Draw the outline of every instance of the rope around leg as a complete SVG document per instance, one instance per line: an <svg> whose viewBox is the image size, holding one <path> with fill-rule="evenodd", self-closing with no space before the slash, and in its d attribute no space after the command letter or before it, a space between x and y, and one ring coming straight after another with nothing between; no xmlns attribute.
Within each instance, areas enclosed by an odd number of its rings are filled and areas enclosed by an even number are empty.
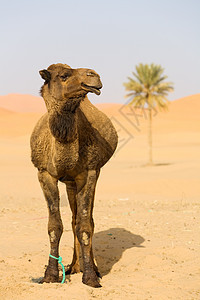
<svg viewBox="0 0 200 300"><path fill-rule="evenodd" d="M65 270L64 266L62 262L62 258L60 255L58 258L50 254L49 255L50 257L59 261L57 262L62 266L63 274L63 278L61 283L62 285L65 281Z"/></svg>

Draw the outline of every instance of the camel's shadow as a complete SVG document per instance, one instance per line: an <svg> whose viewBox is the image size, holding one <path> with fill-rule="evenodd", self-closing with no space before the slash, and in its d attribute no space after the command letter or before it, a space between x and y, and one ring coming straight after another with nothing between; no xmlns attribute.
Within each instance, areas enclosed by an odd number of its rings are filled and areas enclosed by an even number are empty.
<svg viewBox="0 0 200 300"><path fill-rule="evenodd" d="M98 232L94 234L93 239L93 246L94 256L97 263L98 268L102 276L108 274L112 268L114 264L118 262L122 256L123 252L127 249L134 247L144 247L140 245L145 241L143 237L139 235L136 235L127 230L123 228L110 228L110 229L103 231Z"/></svg>

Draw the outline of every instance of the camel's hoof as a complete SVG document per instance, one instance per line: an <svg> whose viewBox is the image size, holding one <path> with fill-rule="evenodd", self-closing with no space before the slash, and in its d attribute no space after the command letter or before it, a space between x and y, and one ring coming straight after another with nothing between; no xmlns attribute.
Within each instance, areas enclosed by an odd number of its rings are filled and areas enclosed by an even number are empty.
<svg viewBox="0 0 200 300"><path fill-rule="evenodd" d="M55 283L59 282L59 277L60 276L56 275L45 274L45 275L39 282L39 284L48 283Z"/></svg>
<svg viewBox="0 0 200 300"><path fill-rule="evenodd" d="M93 276L91 276L83 275L82 282L87 285L95 288L99 288L102 287L101 284L100 284L97 276L95 272Z"/></svg>
<svg viewBox="0 0 200 300"><path fill-rule="evenodd" d="M73 265L69 265L68 268L65 273L67 275L78 273L80 273L80 265L76 265L75 263L75 265L71 266Z"/></svg>
<svg viewBox="0 0 200 300"><path fill-rule="evenodd" d="M59 272L58 268L54 268L51 266L47 266L46 270L44 274L44 276L40 281L39 283L41 284L44 283L51 283L60 282L59 277Z"/></svg>

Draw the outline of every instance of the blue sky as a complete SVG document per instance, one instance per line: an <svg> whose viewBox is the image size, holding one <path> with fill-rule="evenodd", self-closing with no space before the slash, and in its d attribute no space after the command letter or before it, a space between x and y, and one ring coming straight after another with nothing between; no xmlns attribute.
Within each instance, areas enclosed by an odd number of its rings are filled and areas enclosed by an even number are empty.
<svg viewBox="0 0 200 300"><path fill-rule="evenodd" d="M1 70L0 75L0 95L11 93L17 93L37 95L42 82L38 72L40 69L47 68L50 64L60 62L66 63L73 68L82 67L92 68L100 74L104 86L101 96L89 95L89 98L97 102L125 102L125 91L123 84L138 63L151 63L160 64L164 69L169 81L174 82L175 92L168 97L171 100L200 92L200 78L199 74L200 66L200 0L194 0L86 0L82 1L74 0L43 0L37 1L10 0L1 2L0 19L1 34L0 61Z"/></svg>

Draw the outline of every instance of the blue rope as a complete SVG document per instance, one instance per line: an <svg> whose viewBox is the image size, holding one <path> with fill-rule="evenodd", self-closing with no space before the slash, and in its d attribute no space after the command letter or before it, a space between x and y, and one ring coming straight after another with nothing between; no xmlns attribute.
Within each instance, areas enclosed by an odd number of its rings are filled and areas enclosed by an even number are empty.
<svg viewBox="0 0 200 300"><path fill-rule="evenodd" d="M57 262L62 266L63 274L63 278L61 283L62 285L65 281L65 270L64 266L62 262L62 258L60 255L58 258L50 254L49 255L50 257L55 259L59 261Z"/></svg>

